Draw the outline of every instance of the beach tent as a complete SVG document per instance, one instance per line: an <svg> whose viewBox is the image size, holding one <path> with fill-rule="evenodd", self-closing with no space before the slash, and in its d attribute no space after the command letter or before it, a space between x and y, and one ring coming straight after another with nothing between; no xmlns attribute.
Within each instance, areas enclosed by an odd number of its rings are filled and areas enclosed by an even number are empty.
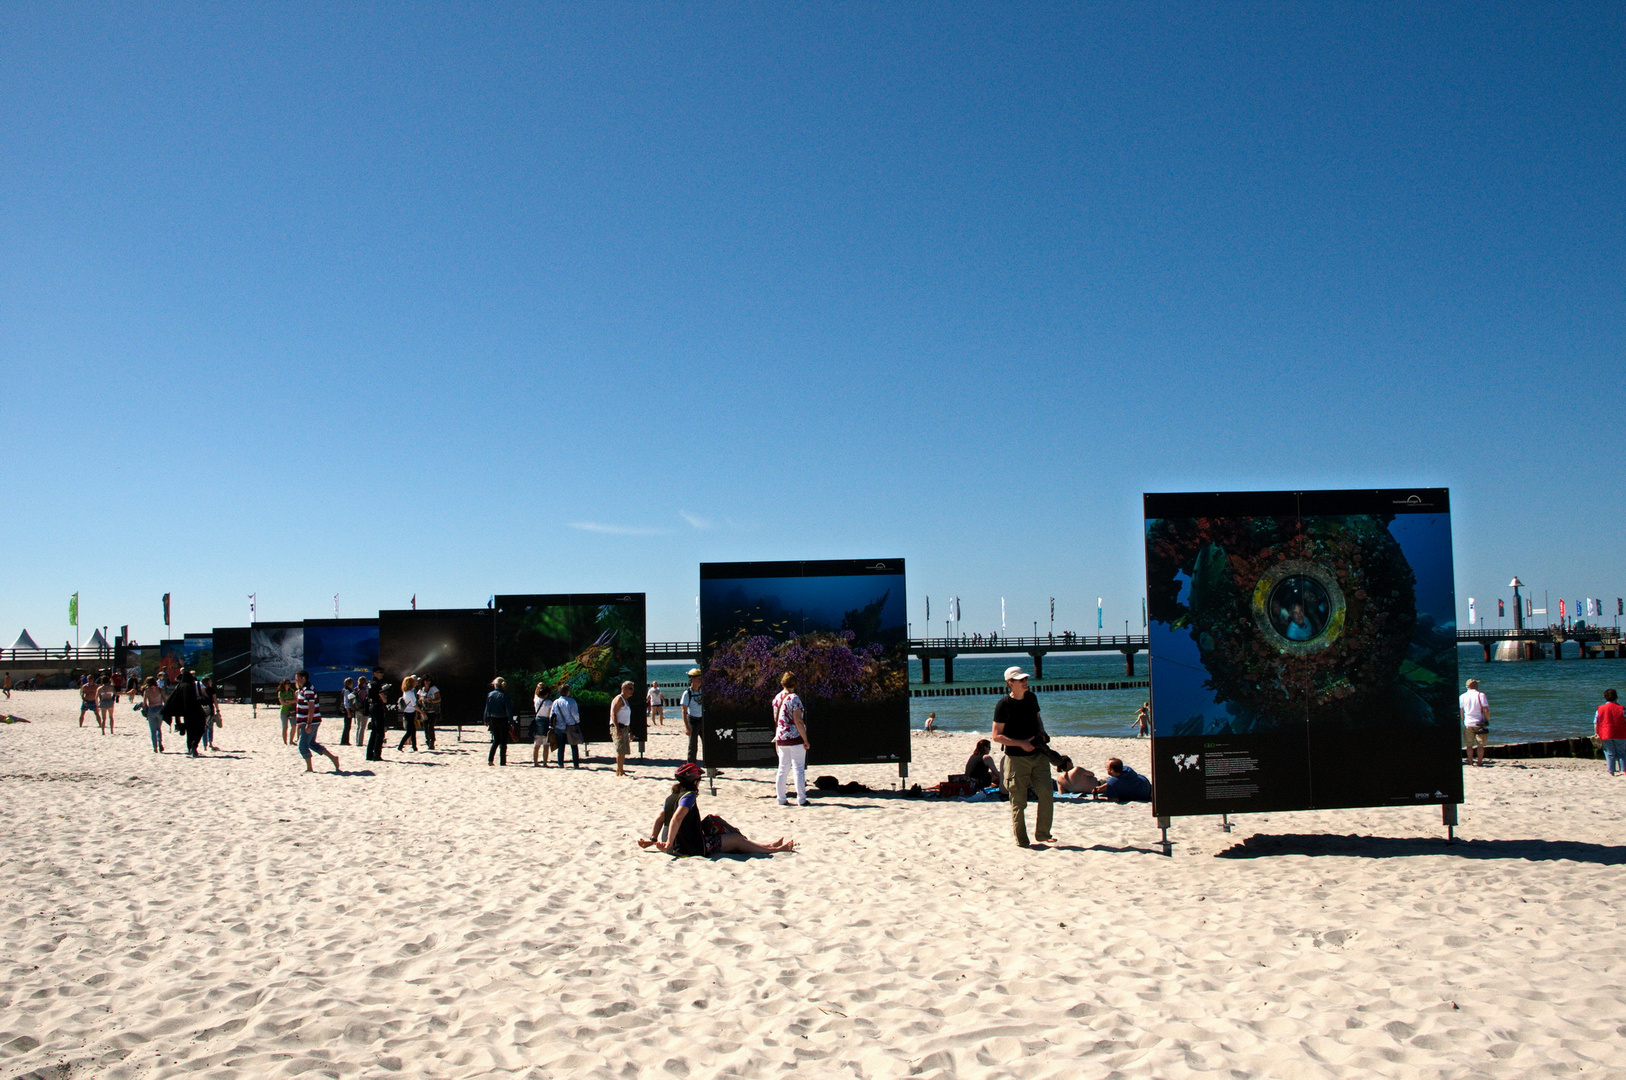
<svg viewBox="0 0 1626 1080"><path fill-rule="evenodd" d="M31 637L28 631L24 629L12 647L15 650L37 650L40 648Z"/></svg>
<svg viewBox="0 0 1626 1080"><path fill-rule="evenodd" d="M108 649L108 643L105 637L99 628L94 631L92 637L85 647L100 651Z"/></svg>

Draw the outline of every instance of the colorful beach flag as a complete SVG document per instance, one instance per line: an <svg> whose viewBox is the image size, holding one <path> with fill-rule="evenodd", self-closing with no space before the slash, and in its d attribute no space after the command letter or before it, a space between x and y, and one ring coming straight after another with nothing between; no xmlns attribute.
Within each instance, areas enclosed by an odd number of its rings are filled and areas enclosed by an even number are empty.
<svg viewBox="0 0 1626 1080"><path fill-rule="evenodd" d="M1468 622L1471 627L1476 624L1476 611L1474 598L1470 597L1468 601Z"/></svg>
<svg viewBox="0 0 1626 1080"><path fill-rule="evenodd" d="M1103 598L1098 597L1098 630L1104 628Z"/></svg>
<svg viewBox="0 0 1626 1080"><path fill-rule="evenodd" d="M1505 617L1505 602L1501 599L1497 599L1498 618L1500 619Z"/></svg>
<svg viewBox="0 0 1626 1080"><path fill-rule="evenodd" d="M165 593L162 598L163 620L166 627L170 626L171 622L171 594Z"/></svg>
<svg viewBox="0 0 1626 1080"><path fill-rule="evenodd" d="M69 625L76 627L79 625L79 598L76 591L70 598L68 609Z"/></svg>

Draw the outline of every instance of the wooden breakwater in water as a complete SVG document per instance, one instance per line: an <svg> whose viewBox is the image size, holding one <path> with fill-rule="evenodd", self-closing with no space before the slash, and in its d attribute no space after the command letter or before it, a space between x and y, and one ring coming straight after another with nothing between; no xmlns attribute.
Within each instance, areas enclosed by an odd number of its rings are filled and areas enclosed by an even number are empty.
<svg viewBox="0 0 1626 1080"><path fill-rule="evenodd" d="M1597 759L1603 758L1600 741L1592 736L1524 743L1492 745L1486 748L1486 757L1496 759L1568 758Z"/></svg>

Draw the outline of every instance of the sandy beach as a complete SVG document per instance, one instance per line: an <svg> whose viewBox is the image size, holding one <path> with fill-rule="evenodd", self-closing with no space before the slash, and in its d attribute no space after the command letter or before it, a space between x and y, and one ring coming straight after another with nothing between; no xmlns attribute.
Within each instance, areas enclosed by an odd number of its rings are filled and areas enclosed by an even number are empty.
<svg viewBox="0 0 1626 1080"><path fill-rule="evenodd" d="M487 768L483 731L443 732L441 748L367 764L328 721L323 736L349 773L307 775L270 711L229 706L216 755L152 754L144 724L121 703L116 736L77 726L72 692L17 693L3 708L33 722L0 726L0 803L4 808L0 1077L763 1077L791 1071L814 1077L1440 1077L1621 1076L1625 1068L1626 781L1606 778L1601 762L1553 761L1468 770L1459 844L1446 845L1437 808L1245 816L1229 836L1211 819L1177 819L1173 857L1162 857L1147 806L1059 804L1054 848L1016 849L1006 804L906 800L893 792L894 768L841 766L827 771L874 787L873 794L820 796L806 809L774 805L771 772L733 772L701 803L759 840L794 836L798 852L771 858L675 859L635 847L659 807L681 740L656 728L648 759L615 779L599 745L590 769L562 772L521 765ZM930 783L959 770L971 745L967 735L915 736L912 779ZM1059 747L1098 772L1113 753L1143 769L1144 741L1066 738Z"/></svg>

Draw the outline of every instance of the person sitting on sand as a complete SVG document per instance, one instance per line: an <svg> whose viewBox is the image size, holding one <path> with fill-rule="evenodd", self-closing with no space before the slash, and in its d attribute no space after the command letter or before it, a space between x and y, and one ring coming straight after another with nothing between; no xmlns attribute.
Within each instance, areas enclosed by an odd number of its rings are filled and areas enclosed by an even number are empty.
<svg viewBox="0 0 1626 1080"><path fill-rule="evenodd" d="M1083 766L1076 766L1070 757L1063 754L1055 764L1055 775L1059 792L1085 794L1094 792L1099 782L1095 774Z"/></svg>
<svg viewBox="0 0 1626 1080"><path fill-rule="evenodd" d="M935 712L932 712L928 714L923 726L923 731L930 733L938 731Z"/></svg>
<svg viewBox="0 0 1626 1080"><path fill-rule="evenodd" d="M667 827L667 840L638 838L639 847L651 848L681 856L713 856L719 854L742 854L769 855L794 850L794 842L783 838L778 839L767 845L755 844L723 819L715 815L701 816L697 805L698 785L703 773L698 764L686 763L675 770L672 794L678 798Z"/></svg>
<svg viewBox="0 0 1626 1080"><path fill-rule="evenodd" d="M1107 766L1108 779L1094 788L1094 793L1103 796L1110 801L1121 803L1136 802L1151 802L1152 788L1150 781L1117 758L1111 758Z"/></svg>
<svg viewBox="0 0 1626 1080"><path fill-rule="evenodd" d="M964 768L964 773L974 785L981 789L993 786L1003 791L1003 782L1000 771L991 753L991 741L987 738L980 738L977 743Z"/></svg>

